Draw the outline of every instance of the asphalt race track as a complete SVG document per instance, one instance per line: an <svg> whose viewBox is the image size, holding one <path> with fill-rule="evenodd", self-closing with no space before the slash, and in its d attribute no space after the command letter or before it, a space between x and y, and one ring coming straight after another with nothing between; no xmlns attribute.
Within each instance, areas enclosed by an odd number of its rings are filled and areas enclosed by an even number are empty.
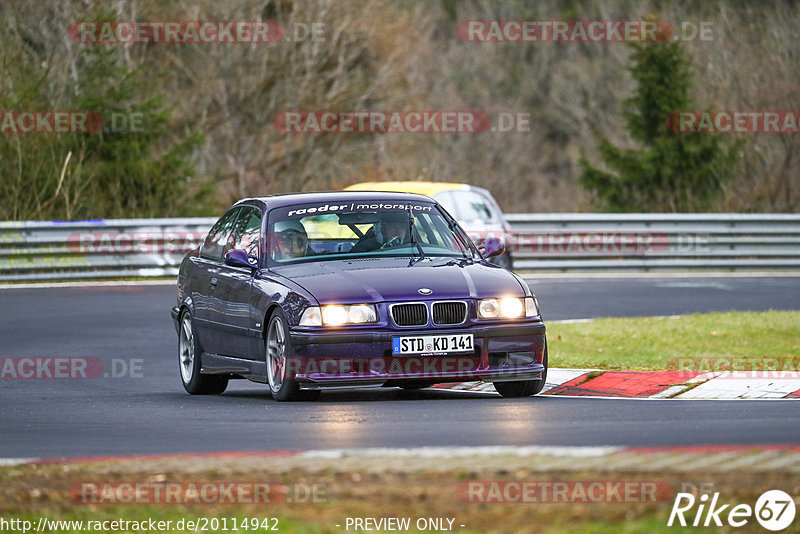
<svg viewBox="0 0 800 534"><path fill-rule="evenodd" d="M518 399L443 391L372 390L325 392L317 403L277 404L260 384L236 380L222 397L189 397L180 386L176 354L177 340L168 311L175 299L172 285L119 287L0 289L0 357L96 357L103 361L105 370L119 375L86 380L0 379L0 458L60 457L216 451L300 450L321 448L490 445L588 445L775 444L800 442L796 401L716 401L624 400L550 397ZM722 310L800 309L800 277L747 277L529 278L548 320L611 316L667 315Z"/></svg>

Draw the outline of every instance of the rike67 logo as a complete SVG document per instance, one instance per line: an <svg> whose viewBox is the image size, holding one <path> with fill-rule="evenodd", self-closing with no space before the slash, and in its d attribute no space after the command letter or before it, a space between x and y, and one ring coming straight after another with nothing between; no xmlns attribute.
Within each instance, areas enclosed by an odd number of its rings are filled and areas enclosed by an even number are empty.
<svg viewBox="0 0 800 534"><path fill-rule="evenodd" d="M796 513L796 506L792 496L780 490L769 490L762 494L755 503L755 507L745 504L732 505L728 503L724 504L719 499L720 493L716 491L710 499L708 494L704 493L697 499L692 493L677 493L668 521L667 526L720 527L727 525L733 527L741 527L749 523L754 517L763 528L772 531L782 531L792 524Z"/></svg>

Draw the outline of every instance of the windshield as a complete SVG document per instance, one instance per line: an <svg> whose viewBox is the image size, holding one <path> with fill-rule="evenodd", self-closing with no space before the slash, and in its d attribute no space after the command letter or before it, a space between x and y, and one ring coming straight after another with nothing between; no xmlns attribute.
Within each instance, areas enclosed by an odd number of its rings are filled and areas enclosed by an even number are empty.
<svg viewBox="0 0 800 534"><path fill-rule="evenodd" d="M436 204L419 202L375 201L345 201L334 203L302 204L275 209L270 212L267 240L269 263L274 266L288 263L369 257L445 257L479 259L478 253L463 231L453 222L447 219Z"/></svg>
<svg viewBox="0 0 800 534"><path fill-rule="evenodd" d="M465 222L477 221L488 223L497 221L498 217L494 209L490 206L490 202L479 193L472 191L454 191L445 191L435 195L436 200L450 213L460 221Z"/></svg>

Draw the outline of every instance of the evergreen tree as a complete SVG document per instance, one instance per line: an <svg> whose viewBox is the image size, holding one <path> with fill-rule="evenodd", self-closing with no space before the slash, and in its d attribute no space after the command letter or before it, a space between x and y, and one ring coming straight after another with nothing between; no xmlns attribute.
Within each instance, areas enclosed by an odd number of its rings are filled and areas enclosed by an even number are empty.
<svg viewBox="0 0 800 534"><path fill-rule="evenodd" d="M688 212L709 210L723 190L723 183L732 176L740 143L725 144L719 135L675 133L668 126L668 118L672 112L692 110L692 103L689 93L691 86L691 59L678 41L632 44L633 51L629 70L638 83L632 97L624 101L625 107L626 129L632 139L643 147L639 150L616 147L605 137L600 137L598 144L599 155L608 171L592 166L582 157L580 183L584 188L594 193L602 208L609 211L650 212Z"/></svg>
<svg viewBox="0 0 800 534"><path fill-rule="evenodd" d="M103 118L104 126L100 132L88 123L90 133L17 133L5 131L0 137L0 220L163 217L194 215L213 212L213 182L196 179L192 157L200 146L203 137L191 131L177 131L166 94L133 62L125 61L122 48L111 45L84 46L76 52L75 75L68 82L54 74L47 47L37 41L13 34L8 38L12 46L0 50L0 63L5 74L0 83L0 110L37 112L51 110L86 111Z"/></svg>
<svg viewBox="0 0 800 534"><path fill-rule="evenodd" d="M195 173L191 160L192 152L199 147L203 137L195 133L189 133L177 139L170 136L171 108L164 104L164 94L156 90L136 67L131 68L121 63L119 51L113 48L93 47L85 50L85 66L74 97L77 109L87 109L98 113L104 117L103 132L85 136L85 151L83 172L91 184L86 190L92 201L91 210L101 217L169 217L198 213L198 202L205 208L207 188L202 187L196 192L190 191L189 184Z"/></svg>

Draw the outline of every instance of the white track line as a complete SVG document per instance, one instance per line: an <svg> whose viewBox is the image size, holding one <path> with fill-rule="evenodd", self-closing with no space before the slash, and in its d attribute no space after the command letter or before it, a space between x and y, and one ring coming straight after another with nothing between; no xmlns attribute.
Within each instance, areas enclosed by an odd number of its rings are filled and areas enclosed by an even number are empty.
<svg viewBox="0 0 800 534"><path fill-rule="evenodd" d="M337 459L349 456L370 457L378 457L389 456L393 458L404 457L439 458L464 457L483 455L512 455L519 456L544 455L583 458L604 456L624 450L628 447L610 446L585 447L581 446L478 446L476 447L427 447L405 448L380 448L313 450L299 453L298 456L305 458L318 458Z"/></svg>
<svg viewBox="0 0 800 534"><path fill-rule="evenodd" d="M9 467L31 463L39 460L39 458L0 458L0 467Z"/></svg>
<svg viewBox="0 0 800 534"><path fill-rule="evenodd" d="M300 451L290 456L311 459L337 459L349 457L382 457L389 456L393 458L403 457L436 458L468 457L477 456L511 455L520 457L536 455L546 455L559 457L588 458L607 456L627 449L630 447L618 446L463 446L461 447L426 447L398 448L388 447L324 449ZM42 460L38 458L0 458L0 467L22 465ZM126 457L102 457L102 461L126 460ZM131 455L131 459L141 459L143 458ZM200 453L197 457L206 457ZM183 456L176 453L175 457Z"/></svg>
<svg viewBox="0 0 800 534"><path fill-rule="evenodd" d="M164 280L119 281L95 281L73 282L58 282L36 283L4 284L0 284L0 290L5 289L60 288L100 287L140 286L150 286L173 285L177 285L177 278L176 279Z"/></svg>

